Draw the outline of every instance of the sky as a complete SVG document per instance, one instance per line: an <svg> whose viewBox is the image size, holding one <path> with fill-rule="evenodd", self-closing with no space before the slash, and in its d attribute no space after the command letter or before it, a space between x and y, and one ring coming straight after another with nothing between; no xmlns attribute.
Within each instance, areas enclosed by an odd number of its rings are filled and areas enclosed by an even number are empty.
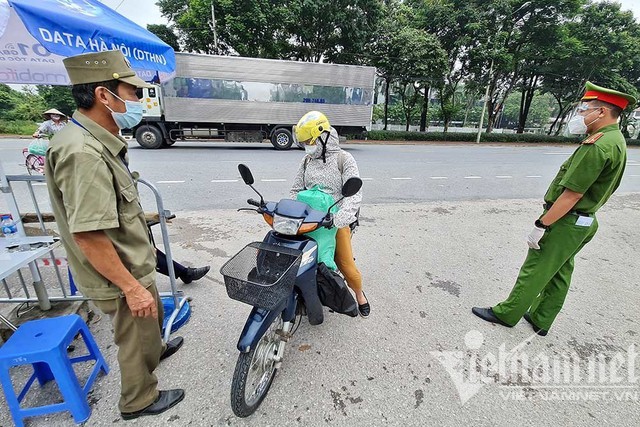
<svg viewBox="0 0 640 427"><path fill-rule="evenodd" d="M114 10L117 6L117 11L121 14L145 28L147 24L167 24L167 19L162 16L155 0L99 0ZM618 0L622 5L622 10L632 10L637 20L640 20L640 0Z"/></svg>

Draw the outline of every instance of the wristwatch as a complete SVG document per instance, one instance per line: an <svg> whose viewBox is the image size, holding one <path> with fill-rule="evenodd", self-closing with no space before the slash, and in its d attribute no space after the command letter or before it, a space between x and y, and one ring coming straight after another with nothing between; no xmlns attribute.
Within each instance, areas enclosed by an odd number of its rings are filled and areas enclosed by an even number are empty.
<svg viewBox="0 0 640 427"><path fill-rule="evenodd" d="M544 225L540 219L537 219L534 224L535 224L536 227L544 229L545 230L547 230L551 227L547 225Z"/></svg>

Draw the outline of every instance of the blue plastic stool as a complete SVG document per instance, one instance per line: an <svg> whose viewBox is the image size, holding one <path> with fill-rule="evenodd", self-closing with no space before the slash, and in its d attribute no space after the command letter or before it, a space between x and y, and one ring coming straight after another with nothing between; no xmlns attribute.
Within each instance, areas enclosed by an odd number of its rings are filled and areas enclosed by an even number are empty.
<svg viewBox="0 0 640 427"><path fill-rule="evenodd" d="M23 418L63 411L70 411L76 423L82 423L89 419L91 411L87 401L87 394L100 371L107 374L109 369L87 326L80 316L74 315L31 321L22 324L18 329L0 349L0 379L10 411L17 427L24 427ZM41 386L50 380L56 381L65 402L45 406L21 409L20 404L37 377ZM33 364L34 372L18 396L16 396L10 374L10 367ZM90 354L70 359L67 355L67 348L79 332L82 336ZM73 369L72 364L92 360L96 361L92 371L84 386L80 385Z"/></svg>

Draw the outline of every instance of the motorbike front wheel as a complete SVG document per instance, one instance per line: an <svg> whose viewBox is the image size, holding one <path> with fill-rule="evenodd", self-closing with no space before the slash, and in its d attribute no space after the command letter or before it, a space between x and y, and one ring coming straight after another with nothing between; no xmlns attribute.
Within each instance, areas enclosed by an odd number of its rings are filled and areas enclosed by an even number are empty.
<svg viewBox="0 0 640 427"><path fill-rule="evenodd" d="M268 392L277 371L274 357L276 356L280 341L280 336L275 332L282 329L283 325L282 315L278 315L252 351L239 354L233 377L231 389L231 404L234 414L239 417L247 417L255 412Z"/></svg>

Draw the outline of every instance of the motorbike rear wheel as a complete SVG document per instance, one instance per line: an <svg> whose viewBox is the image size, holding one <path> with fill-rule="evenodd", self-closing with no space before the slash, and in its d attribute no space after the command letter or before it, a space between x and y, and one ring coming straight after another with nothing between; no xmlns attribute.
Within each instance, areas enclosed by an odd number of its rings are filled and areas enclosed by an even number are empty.
<svg viewBox="0 0 640 427"><path fill-rule="evenodd" d="M253 350L247 353L240 353L236 364L231 387L231 406L235 415L242 418L252 415L257 409L267 394L277 371L274 357L277 352L281 338L275 331L282 330L283 324L282 316L278 315L273 321Z"/></svg>

